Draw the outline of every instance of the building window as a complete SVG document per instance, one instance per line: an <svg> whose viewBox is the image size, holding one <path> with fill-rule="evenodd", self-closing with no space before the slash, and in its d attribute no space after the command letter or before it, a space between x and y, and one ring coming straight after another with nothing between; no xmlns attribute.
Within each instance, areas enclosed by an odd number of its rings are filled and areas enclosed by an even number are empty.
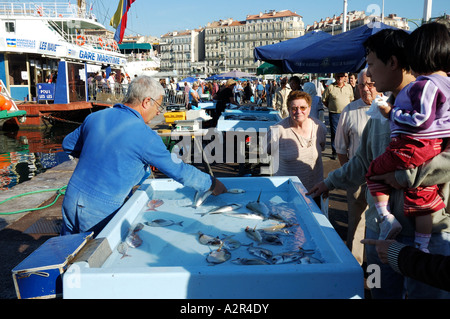
<svg viewBox="0 0 450 319"><path fill-rule="evenodd" d="M7 33L15 33L15 22L11 22L11 21L9 22L5 22L5 29Z"/></svg>

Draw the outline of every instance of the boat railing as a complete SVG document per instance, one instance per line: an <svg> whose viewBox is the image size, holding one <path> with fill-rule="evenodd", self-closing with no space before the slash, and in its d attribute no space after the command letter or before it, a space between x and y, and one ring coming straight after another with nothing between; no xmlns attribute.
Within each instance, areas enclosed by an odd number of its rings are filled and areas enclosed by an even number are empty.
<svg viewBox="0 0 450 319"><path fill-rule="evenodd" d="M116 52L120 52L118 46L117 42L113 39L108 38L96 35L79 34L77 35L69 35L69 41L78 45L79 46L83 47L83 46L101 50Z"/></svg>
<svg viewBox="0 0 450 319"><path fill-rule="evenodd" d="M86 8L79 8L76 4L66 3L58 2L30 2L22 3L0 2L0 16L12 16L35 17L60 18L72 18L91 19L96 20L95 16L92 14L91 10L86 10Z"/></svg>

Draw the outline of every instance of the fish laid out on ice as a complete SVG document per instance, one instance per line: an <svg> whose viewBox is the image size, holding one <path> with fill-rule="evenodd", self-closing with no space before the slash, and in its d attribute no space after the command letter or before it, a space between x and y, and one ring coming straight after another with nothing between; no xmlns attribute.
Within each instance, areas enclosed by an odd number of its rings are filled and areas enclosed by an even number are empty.
<svg viewBox="0 0 450 319"><path fill-rule="evenodd" d="M226 212L222 214L230 217L238 218L254 220L263 220L266 218L260 214L255 212L253 213L249 213L231 212Z"/></svg>
<svg viewBox="0 0 450 319"><path fill-rule="evenodd" d="M269 250L264 248L257 247L253 247L253 243L251 243L247 250L249 253L257 257L263 258L265 260L270 260L270 259L273 255L272 251Z"/></svg>
<svg viewBox="0 0 450 319"><path fill-rule="evenodd" d="M197 213L201 215L201 217L202 217L209 214L219 214L227 212L232 212L230 211L236 210L242 207L242 205L240 204L233 203L233 204L221 206L221 207L213 209L208 212L204 213Z"/></svg>
<svg viewBox="0 0 450 319"><path fill-rule="evenodd" d="M156 208L164 204L164 201L160 199L153 199L149 201L147 205L148 207L147 211L156 211Z"/></svg>
<svg viewBox="0 0 450 319"><path fill-rule="evenodd" d="M197 234L198 241L202 244L205 245L209 245L218 246L222 244L223 244L221 239L218 237L214 237L210 235L204 234L203 232L199 231Z"/></svg>
<svg viewBox="0 0 450 319"><path fill-rule="evenodd" d="M248 203L245 207L254 212L262 215L266 219L270 218L269 217L269 208L262 202L260 202L261 192L260 193L257 200L258 201L253 201Z"/></svg>
<svg viewBox="0 0 450 319"><path fill-rule="evenodd" d="M141 238L139 237L137 233L141 230L142 230L144 226L142 223L138 223L129 233L126 238L125 241L127 245L133 248L136 248L140 246L143 242Z"/></svg>
<svg viewBox="0 0 450 319"><path fill-rule="evenodd" d="M294 262L299 260L303 257L303 253L299 251L295 251L297 252L286 252L275 255L270 258L272 259L270 259L273 264L281 264Z"/></svg>
<svg viewBox="0 0 450 319"><path fill-rule="evenodd" d="M123 259L125 257L130 257L132 256L127 254L129 247L127 243L125 242L121 242L117 247L118 252L123 255L122 256L121 259Z"/></svg>
<svg viewBox="0 0 450 319"><path fill-rule="evenodd" d="M240 265L270 265L270 263L266 261L261 259L251 258L238 258L236 259L231 261L232 263Z"/></svg>
<svg viewBox="0 0 450 319"><path fill-rule="evenodd" d="M145 222L144 224L148 226L155 227L167 227L173 225L183 226L183 221L177 222L172 221L174 220L159 219L155 219L150 222Z"/></svg>
<svg viewBox="0 0 450 319"><path fill-rule="evenodd" d="M232 189L228 189L227 192L229 193L236 194L240 194L245 193L245 190L236 188Z"/></svg>
<svg viewBox="0 0 450 319"><path fill-rule="evenodd" d="M211 192L213 191L209 190L205 192L201 192L197 191L195 194L193 203L191 207L196 208L202 205L205 200L213 193Z"/></svg>
<svg viewBox="0 0 450 319"><path fill-rule="evenodd" d="M260 232L254 228L255 229L251 229L251 228L247 226L245 230L246 235L253 240L254 240L259 243L262 243L263 240Z"/></svg>
<svg viewBox="0 0 450 319"><path fill-rule="evenodd" d="M231 258L231 254L227 249L222 247L222 245L216 250L214 250L209 253L206 259L207 261L208 262L214 264L219 264L224 262Z"/></svg>

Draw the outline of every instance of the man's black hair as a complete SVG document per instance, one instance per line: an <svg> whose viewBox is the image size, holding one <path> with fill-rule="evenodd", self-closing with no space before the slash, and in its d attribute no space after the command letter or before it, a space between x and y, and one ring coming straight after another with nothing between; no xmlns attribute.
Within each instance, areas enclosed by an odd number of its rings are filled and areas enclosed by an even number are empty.
<svg viewBox="0 0 450 319"><path fill-rule="evenodd" d="M438 71L450 72L450 36L449 29L443 24L434 22L423 25L411 33L408 38L406 44L407 59L411 69L419 74L429 74Z"/></svg>
<svg viewBox="0 0 450 319"><path fill-rule="evenodd" d="M383 29L368 38L363 44L366 49L366 54L372 52L376 54L377 58L386 64L391 57L394 56L396 57L400 66L407 71L411 70L410 69L406 55L405 47L406 41L409 35L406 31L399 29Z"/></svg>

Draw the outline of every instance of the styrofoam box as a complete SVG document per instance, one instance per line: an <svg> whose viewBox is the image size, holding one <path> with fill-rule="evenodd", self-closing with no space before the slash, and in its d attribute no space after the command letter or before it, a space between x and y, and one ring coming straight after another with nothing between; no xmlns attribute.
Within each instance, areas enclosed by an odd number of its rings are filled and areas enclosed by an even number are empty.
<svg viewBox="0 0 450 319"><path fill-rule="evenodd" d="M147 179L98 236L107 238L113 252L100 268L91 268L85 263L74 263L63 276L63 298L70 298L226 298L284 298L362 298L364 293L362 269L313 200L305 196L306 190L297 177L235 177L231 178L219 178L228 189L236 188L243 189L245 193L237 194L227 193L216 196L210 195L201 206L196 208L191 207L195 192L192 188L186 187L171 179ZM218 214L200 215L214 208L233 203L244 205L235 212L250 212L246 207L248 202L255 201L261 192L261 200L273 211L281 212L295 225L290 227L291 234L280 235L283 245L278 246L264 244L260 247L272 250L274 254L296 250L300 247L313 251L311 256L322 262L313 264L297 263L258 265L238 265L231 261L239 258L256 258L247 252L248 244L259 245L245 234L245 227L262 228L278 223L270 219L264 221L244 219ZM238 249L230 250L231 258L223 263L212 266L206 260L207 255L218 247L201 245L197 237L198 231L222 238L229 236L243 244ZM136 248L129 248L125 258L116 248L124 241L130 229L134 229L135 225L162 218L176 223L183 222L181 226L176 224L166 227L152 227L146 225L137 233L142 240L142 245ZM148 212L148 202L159 198L164 204Z"/></svg>

